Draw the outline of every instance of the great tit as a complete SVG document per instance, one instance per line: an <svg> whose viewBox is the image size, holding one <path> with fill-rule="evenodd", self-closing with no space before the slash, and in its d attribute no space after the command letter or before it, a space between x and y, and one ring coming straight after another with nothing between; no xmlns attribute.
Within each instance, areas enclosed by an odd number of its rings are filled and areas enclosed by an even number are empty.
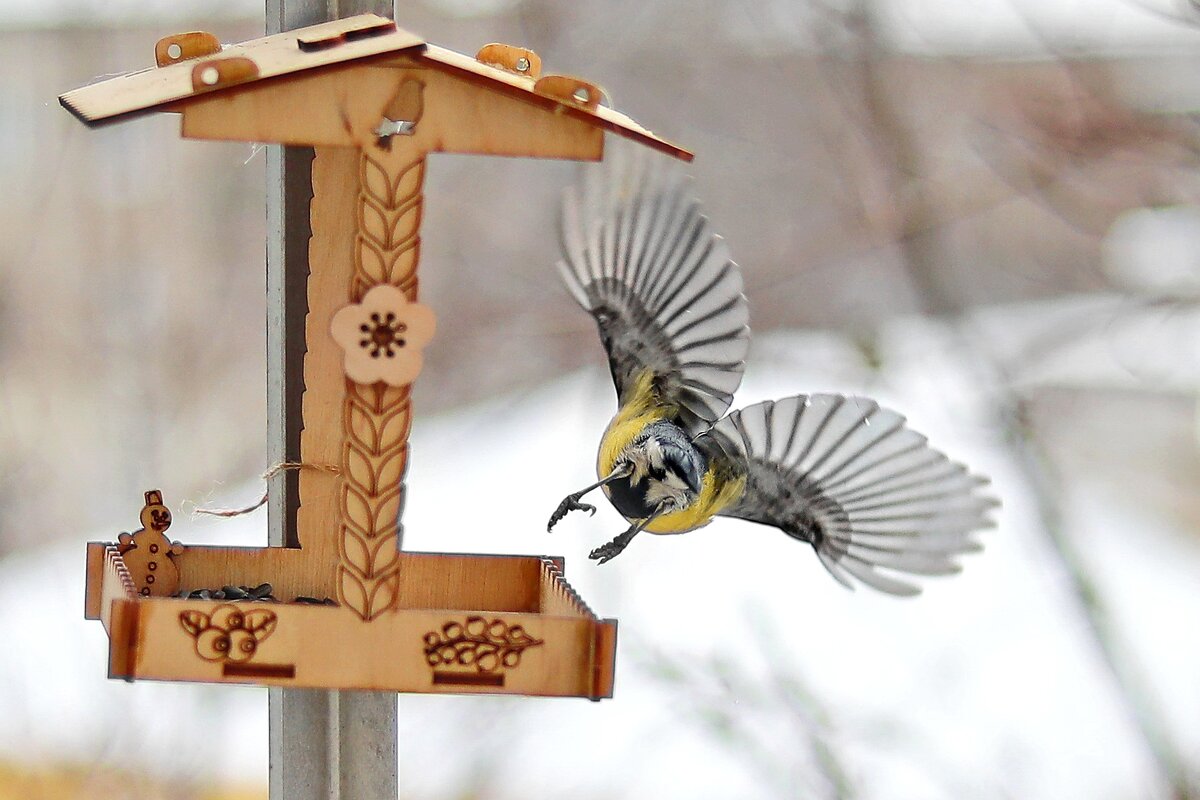
<svg viewBox="0 0 1200 800"><path fill-rule="evenodd" d="M694 530L723 515L773 526L811 546L831 576L850 589L856 580L890 594L911 595L921 590L900 575L940 575L958 572L957 555L982 549L969 535L991 524L986 513L996 502L979 490L988 482L929 446L925 437L905 427L905 418L866 398L829 394L800 395L752 405L726 414L742 377L750 336L742 278L724 240L712 232L686 177L678 170L619 150L564 195L560 228L562 259L557 266L569 292L596 320L618 396L618 410L600 440L596 483L565 497L549 519L548 531L571 510L596 511L580 498L600 487L631 527L589 555L602 564L619 555L638 533L675 534Z"/></svg>

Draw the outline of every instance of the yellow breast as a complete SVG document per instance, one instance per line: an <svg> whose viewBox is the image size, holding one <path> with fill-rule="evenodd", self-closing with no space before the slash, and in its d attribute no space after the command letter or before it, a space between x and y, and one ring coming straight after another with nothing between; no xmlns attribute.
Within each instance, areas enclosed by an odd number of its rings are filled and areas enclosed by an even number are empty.
<svg viewBox="0 0 1200 800"><path fill-rule="evenodd" d="M745 478L723 477L710 467L703 477L701 491L695 502L685 508L658 517L644 529L653 533L664 534L683 533L703 526L709 523L713 517L740 497L745 487Z"/></svg>
<svg viewBox="0 0 1200 800"><path fill-rule="evenodd" d="M659 402L653 391L651 372L645 371L637 380L629 401L625 403L610 423L601 441L597 461L598 478L610 474L620 454L646 426L655 421L669 418L673 411ZM696 501L686 508L660 516L647 526L644 530L661 534L681 533L704 526L718 513L740 497L745 487L745 479L726 475L717 471L710 465L702 480L701 491Z"/></svg>
<svg viewBox="0 0 1200 800"><path fill-rule="evenodd" d="M598 477L605 477L611 472L619 455L647 425L655 421L667 418L670 414L670 409L660 404L653 391L651 371L646 370L636 379L632 393L610 423L601 440L597 462Z"/></svg>

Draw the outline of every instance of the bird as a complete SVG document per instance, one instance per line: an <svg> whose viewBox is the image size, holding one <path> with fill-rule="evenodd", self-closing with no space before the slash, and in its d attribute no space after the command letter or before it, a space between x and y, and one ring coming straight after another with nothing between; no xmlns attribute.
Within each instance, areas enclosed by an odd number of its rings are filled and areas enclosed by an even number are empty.
<svg viewBox="0 0 1200 800"><path fill-rule="evenodd" d="M599 440L596 482L566 496L548 519L548 532L571 511L595 512L596 507L581 500L600 488L630 527L588 555L602 565L617 557L639 533L678 534L700 529L717 517L737 518L773 527L813 548L819 561L838 583L853 590L859 583L891 595L910 596L922 591L914 576L950 575L962 570L957 557L983 549L972 533L993 526L987 512L999 503L983 491L989 482L930 446L926 438L907 427L905 417L867 398L831 393L800 394L729 411L742 378L751 338L743 279L725 240L714 232L682 169L619 149L564 192L560 214L558 271L568 292L595 320L617 393L618 409Z"/></svg>

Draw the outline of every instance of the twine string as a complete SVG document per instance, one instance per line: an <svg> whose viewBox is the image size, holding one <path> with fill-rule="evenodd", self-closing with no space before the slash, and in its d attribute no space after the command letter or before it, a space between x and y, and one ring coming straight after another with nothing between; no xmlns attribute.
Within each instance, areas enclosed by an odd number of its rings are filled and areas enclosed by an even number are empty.
<svg viewBox="0 0 1200 800"><path fill-rule="evenodd" d="M335 464L281 461L274 464L261 474L261 478L267 485L260 499L251 505L240 508L195 508L194 515L205 515L226 518L230 518L252 513L266 504L268 500L270 491L270 483L272 479L288 471L295 471L309 469L336 475L341 473L341 468Z"/></svg>

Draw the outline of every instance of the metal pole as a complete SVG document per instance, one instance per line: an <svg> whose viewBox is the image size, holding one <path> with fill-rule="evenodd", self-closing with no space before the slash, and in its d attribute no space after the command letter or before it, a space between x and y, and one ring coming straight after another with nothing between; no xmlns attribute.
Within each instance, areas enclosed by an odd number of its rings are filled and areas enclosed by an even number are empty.
<svg viewBox="0 0 1200 800"><path fill-rule="evenodd" d="M397 695L389 692L347 692L269 688L270 743L270 800L394 800L397 796ZM268 361L268 451L270 463L299 460L307 279L308 275L309 207L312 196L311 174L312 148L271 145L267 149L267 337ZM392 0L266 0L266 34L275 33L366 12L393 17ZM298 502L298 473L285 471L281 491L272 492L268 508L269 545L298 547L295 522Z"/></svg>

